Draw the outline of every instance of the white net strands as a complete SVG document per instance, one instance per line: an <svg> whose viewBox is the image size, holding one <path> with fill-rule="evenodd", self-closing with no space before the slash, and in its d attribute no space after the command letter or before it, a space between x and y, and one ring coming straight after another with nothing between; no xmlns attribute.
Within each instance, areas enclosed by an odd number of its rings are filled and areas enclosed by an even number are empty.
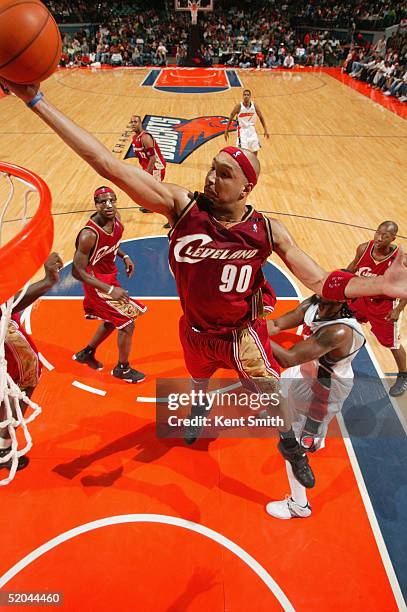
<svg viewBox="0 0 407 612"><path fill-rule="evenodd" d="M197 25L198 13L200 2L189 2L188 5L189 8L191 13L191 21L192 25Z"/></svg>
<svg viewBox="0 0 407 612"><path fill-rule="evenodd" d="M18 325L12 320L12 314L23 298L29 286L28 281L18 295L10 298L5 302L1 304L0 333L0 430L5 438L10 440L11 444L7 445L10 449L6 455L0 457L0 465L11 462L10 470L0 470L0 477L8 473L7 477L0 479L0 486L7 485L14 479L18 465L18 460L32 448L32 439L27 426L41 413L41 408L26 395L13 380L8 372L5 348L6 343L9 343L13 334L17 333ZM23 204L23 211L19 213L18 221L23 229L27 222L28 204L30 194L38 192L35 186L0 169L0 182L1 192L6 191L5 203L1 205L0 214L0 246L2 246L6 213L11 207L15 213L15 199L16 183L24 187ZM17 428L20 428L21 434L17 435ZM14 273L10 269L9 274ZM28 413L24 414L26 408Z"/></svg>

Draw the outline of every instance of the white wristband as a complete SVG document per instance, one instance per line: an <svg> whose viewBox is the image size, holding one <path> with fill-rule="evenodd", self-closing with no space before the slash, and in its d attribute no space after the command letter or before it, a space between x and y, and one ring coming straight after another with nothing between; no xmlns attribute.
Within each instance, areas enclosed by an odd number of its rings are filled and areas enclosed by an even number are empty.
<svg viewBox="0 0 407 612"><path fill-rule="evenodd" d="M127 258L130 258L129 255L127 255L127 254L123 256L123 260Z"/></svg>
<svg viewBox="0 0 407 612"><path fill-rule="evenodd" d="M111 295L115 287L115 286L112 285L108 291L107 294L110 295Z"/></svg>

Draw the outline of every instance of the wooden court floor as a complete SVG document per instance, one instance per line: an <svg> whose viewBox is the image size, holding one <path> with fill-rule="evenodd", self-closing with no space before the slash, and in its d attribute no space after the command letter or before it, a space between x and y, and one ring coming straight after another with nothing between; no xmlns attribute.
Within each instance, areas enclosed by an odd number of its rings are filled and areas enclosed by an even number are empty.
<svg viewBox="0 0 407 612"><path fill-rule="evenodd" d="M106 398L87 397L69 386L72 374L88 384L96 384L91 374L75 367L70 358L81 338L90 335L89 323L82 322L79 301L44 301L32 312L31 325L41 349L58 369L55 373L46 371L38 393L45 410L31 428L38 448L32 450L32 466L2 493L18 515L6 541L11 557L1 566L0 575L38 546L65 531L106 516L142 513L149 526L143 530L135 518L122 522L114 535L112 523L106 522L99 538L89 529L80 544L76 535L35 560L9 583L18 590L65 590L65 609L179 610L263 610L291 609L281 593L253 575L253 565L221 545L218 535L194 532L190 539L182 520L211 527L250 552L275 580L295 609L371 610L400 608L397 588L378 540L349 446L339 435L317 461L321 484L314 498L318 509L314 520L271 524L263 509L265 501L284 491L284 473L275 454L270 457L269 441L217 440L209 446L204 440L192 457L182 445L150 441L154 433L153 415L135 408L131 389L118 389L105 374L96 382L109 390ZM237 71L243 87L250 88L265 117L271 139L262 139L262 174L250 203L284 222L302 247L327 269L344 266L352 260L357 245L371 238L378 223L389 218L399 223L399 243L407 245L406 185L407 131L405 119L322 71L274 72ZM45 96L122 158L131 142L128 127L131 114L188 119L209 116L227 116L241 97L242 88L186 94L141 87L150 70L60 70L43 85ZM15 99L0 98L0 160L28 167L44 178L52 190L55 227L54 248L67 263L72 259L75 237L92 208L92 192L104 181L82 162L46 126ZM137 358L148 363L152 376L186 374L176 337L177 303L150 301L151 319L141 320ZM220 134L194 150L181 164L168 164L166 180L199 190L212 158L225 142ZM160 215L142 215L127 195L117 190L127 240L166 235ZM394 372L393 357L366 333L382 372ZM143 579L134 590L139 606L129 604L129 574L143 566ZM6 238L15 231L21 204L13 203L5 227ZM97 569L99 593L90 593L87 585ZM65 317L79 322L68 338ZM119 590L115 601L107 584L110 576ZM178 516L178 523L163 522L153 516ZM112 362L115 349L112 341L106 349L107 360ZM32 518L26 522L24 506L31 501ZM182 559L177 577L167 568ZM6 505L4 520L14 520ZM276 477L270 492L270 473ZM158 330L166 320L164 336ZM297 282L300 294L308 291ZM322 573L325 586L317 585Z"/></svg>

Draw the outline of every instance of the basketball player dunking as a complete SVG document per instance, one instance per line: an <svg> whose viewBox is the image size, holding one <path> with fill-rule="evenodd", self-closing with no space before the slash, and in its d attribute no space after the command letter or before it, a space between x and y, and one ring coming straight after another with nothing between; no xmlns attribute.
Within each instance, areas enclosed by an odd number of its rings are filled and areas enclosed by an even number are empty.
<svg viewBox="0 0 407 612"><path fill-rule="evenodd" d="M264 118L257 104L255 105L251 98L251 90L245 89L243 93L243 101L235 106L231 112L225 132L225 140L228 140L230 125L237 115L238 126L236 146L250 151L256 154L261 147L255 127L258 116L264 129L264 136L269 139L269 136Z"/></svg>
<svg viewBox="0 0 407 612"><path fill-rule="evenodd" d="M166 216L172 227L169 258L174 272L184 314L180 322L180 335L184 350L186 364L192 377L207 377L223 365L235 369L241 378L255 378L256 384L268 391L278 388L278 370L273 358L265 319L258 318L259 292L264 282L261 266L274 249L296 277L312 291L332 301L361 296L383 294L407 298L407 269L403 263L403 253L401 248L394 264L381 277L363 278L341 270L327 273L297 245L283 224L276 220L270 220L246 203L259 178L260 164L255 154L232 147L223 148L214 158L205 180L204 194L190 192L181 186L157 182L149 174L114 157L109 150L92 135L77 125L47 101L35 85L26 86L5 82L6 86L29 105L30 109L59 135L69 146L101 175L119 186L138 204ZM282 401L279 414L287 420L280 430L279 451L291 464L295 477L306 487L314 487L314 477L305 452L300 447L291 426L287 410Z"/></svg>

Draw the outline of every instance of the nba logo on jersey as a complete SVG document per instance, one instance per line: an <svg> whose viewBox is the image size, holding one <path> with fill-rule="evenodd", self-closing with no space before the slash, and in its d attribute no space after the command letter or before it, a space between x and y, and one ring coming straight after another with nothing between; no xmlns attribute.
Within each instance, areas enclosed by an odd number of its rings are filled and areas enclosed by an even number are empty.
<svg viewBox="0 0 407 612"><path fill-rule="evenodd" d="M228 117L222 116L204 116L191 119L187 119L150 115L146 115L143 120L143 129L152 135L159 145L162 154L165 160L172 163L180 164L194 151L202 145L212 139L220 135L223 135L228 121ZM133 147L130 146L125 156L125 159L134 157ZM237 129L237 124L234 120L231 125L229 132Z"/></svg>

